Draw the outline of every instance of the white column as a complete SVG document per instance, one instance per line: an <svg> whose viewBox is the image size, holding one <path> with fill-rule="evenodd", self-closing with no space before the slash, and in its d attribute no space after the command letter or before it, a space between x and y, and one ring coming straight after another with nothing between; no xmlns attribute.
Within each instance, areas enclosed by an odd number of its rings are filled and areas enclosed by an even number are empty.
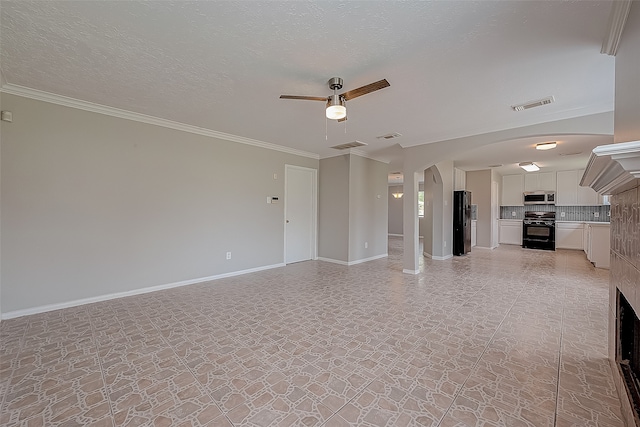
<svg viewBox="0 0 640 427"><path fill-rule="evenodd" d="M410 274L417 274L419 269L418 258L419 253L418 224L418 175L413 171L408 172L404 170L403 199L403 229L404 249L403 272Z"/></svg>

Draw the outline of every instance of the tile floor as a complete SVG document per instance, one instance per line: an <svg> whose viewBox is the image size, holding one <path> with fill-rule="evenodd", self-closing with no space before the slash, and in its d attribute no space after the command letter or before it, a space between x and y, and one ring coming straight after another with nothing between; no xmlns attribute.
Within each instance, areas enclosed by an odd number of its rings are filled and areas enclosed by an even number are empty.
<svg viewBox="0 0 640 427"><path fill-rule="evenodd" d="M402 275L401 238L390 238L389 258L348 267L321 262L307 262L244 276L20 318L0 322L0 389L1 395L0 424L4 426L116 426L125 425L182 426L537 426L624 426L606 355L608 271L593 268L579 251L546 252L505 246L493 251L474 249L471 255L444 261L424 260L419 276Z"/></svg>

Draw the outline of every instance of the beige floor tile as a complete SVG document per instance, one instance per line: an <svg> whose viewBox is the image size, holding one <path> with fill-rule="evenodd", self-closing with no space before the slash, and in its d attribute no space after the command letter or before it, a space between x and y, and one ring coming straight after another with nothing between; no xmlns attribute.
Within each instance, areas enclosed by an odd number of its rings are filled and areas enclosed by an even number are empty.
<svg viewBox="0 0 640 427"><path fill-rule="evenodd" d="M470 255L443 261L421 260L419 275L402 274L402 238L389 238L389 257L350 267L314 261L221 280L9 320L0 322L0 424L8 426L80 425L100 427L125 425L290 426L557 426L622 427L618 400L607 359L608 272L593 268L580 251L540 251L504 246L492 251L474 249Z"/></svg>

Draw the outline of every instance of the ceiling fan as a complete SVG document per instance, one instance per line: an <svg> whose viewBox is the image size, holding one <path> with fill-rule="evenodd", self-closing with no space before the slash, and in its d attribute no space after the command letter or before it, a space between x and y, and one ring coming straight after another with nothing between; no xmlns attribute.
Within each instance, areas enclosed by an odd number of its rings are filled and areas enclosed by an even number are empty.
<svg viewBox="0 0 640 427"><path fill-rule="evenodd" d="M350 100L355 98L384 88L390 86L387 80L383 79L355 89L337 95L338 90L342 89L343 85L343 79L338 77L333 77L328 82L328 86L335 93L327 97L302 96L290 95L281 95L279 99L294 99L320 101L326 102L326 117L330 119L341 121L347 120L346 113L346 101Z"/></svg>

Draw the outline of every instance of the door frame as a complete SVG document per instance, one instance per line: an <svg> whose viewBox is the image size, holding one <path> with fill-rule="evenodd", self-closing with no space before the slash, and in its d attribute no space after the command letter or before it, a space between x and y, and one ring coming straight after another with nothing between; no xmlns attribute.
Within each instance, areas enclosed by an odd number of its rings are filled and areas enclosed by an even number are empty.
<svg viewBox="0 0 640 427"><path fill-rule="evenodd" d="M312 195L311 242L311 260L318 260L318 179L317 177L318 173L317 169L287 164L285 164L284 197L284 214L283 223L284 227L283 262L286 266L287 262L287 228L286 224L289 194L288 193L288 189L289 171L294 169L299 170L310 171L312 176L311 191Z"/></svg>

